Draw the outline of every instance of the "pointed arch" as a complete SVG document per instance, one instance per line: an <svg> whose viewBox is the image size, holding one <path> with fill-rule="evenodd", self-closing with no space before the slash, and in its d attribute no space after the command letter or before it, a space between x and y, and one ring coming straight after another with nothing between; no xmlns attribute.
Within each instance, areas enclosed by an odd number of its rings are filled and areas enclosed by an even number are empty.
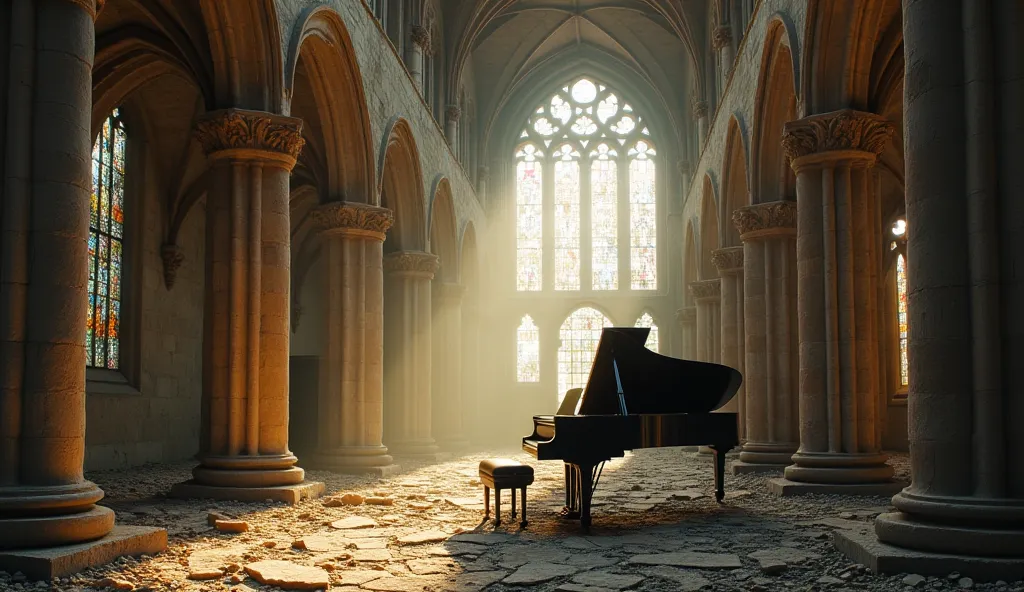
<svg viewBox="0 0 1024 592"><path fill-rule="evenodd" d="M714 183L709 175L705 175L702 193L700 220L700 279L712 279L718 277L718 272L712 261L712 252L720 248L718 206L719 200L716 195Z"/></svg>
<svg viewBox="0 0 1024 592"><path fill-rule="evenodd" d="M606 314L596 307L585 305L574 309L565 319L559 329L560 346L558 350L558 400L560 404L568 389L585 386L603 328L612 326L612 322Z"/></svg>
<svg viewBox="0 0 1024 592"><path fill-rule="evenodd" d="M410 124L404 118L395 116L386 127L380 153L380 196L373 200L375 204L393 210L395 221L384 245L387 250L427 251L427 231L426 200L424 194L424 185L418 149Z"/></svg>
<svg viewBox="0 0 1024 592"><path fill-rule="evenodd" d="M645 343L645 347L653 352L658 353L660 348L659 335L659 327L653 312L645 309L637 319L634 325L636 327L651 328L648 337Z"/></svg>
<svg viewBox="0 0 1024 592"><path fill-rule="evenodd" d="M687 287L693 283L699 281L698 252L696 241L696 234L694 230L695 224L695 220L692 219L687 222L684 241L684 259L683 268L684 284L683 295L686 306L693 306L694 304L692 295Z"/></svg>
<svg viewBox="0 0 1024 592"><path fill-rule="evenodd" d="M522 383L533 383L540 382L540 343L539 330L533 319L529 314L525 314L521 319L516 331L517 353L517 366L516 381Z"/></svg>
<svg viewBox="0 0 1024 592"><path fill-rule="evenodd" d="M281 113L284 101L283 83L284 75L279 19L274 0L251 0L247 2L225 2L221 0L200 0L200 6L209 36L209 47L212 57L217 107L237 107Z"/></svg>
<svg viewBox="0 0 1024 592"><path fill-rule="evenodd" d="M297 76L303 75L313 95L316 114L303 114L309 120L306 134L320 133L311 144L321 160L318 169L324 171L326 178L318 180L323 186L319 188L322 195L347 201L376 204L376 185L374 171L372 131L360 72L351 39L340 16L326 5L307 8L296 22L291 35L285 67L285 89L288 101L284 106L289 113L295 96Z"/></svg>
<svg viewBox="0 0 1024 592"><path fill-rule="evenodd" d="M735 115L730 118L727 134L722 172L723 178L723 195L721 200L722 206L718 219L721 224L718 234L722 247L740 246L739 233L731 223L732 212L750 203L747 159L748 152L742 121Z"/></svg>
<svg viewBox="0 0 1024 592"><path fill-rule="evenodd" d="M458 249L457 228L454 205L449 180L440 174L434 181L431 196L431 202L429 210L429 241L430 251L439 257L440 266L437 277L445 282L456 283L460 281Z"/></svg>
<svg viewBox="0 0 1024 592"><path fill-rule="evenodd" d="M781 139L784 123L798 119L797 102L798 84L791 29L781 15L776 15L769 24L763 48L758 87L755 99L752 162L752 195L754 203L762 203L795 198L795 177L781 148Z"/></svg>

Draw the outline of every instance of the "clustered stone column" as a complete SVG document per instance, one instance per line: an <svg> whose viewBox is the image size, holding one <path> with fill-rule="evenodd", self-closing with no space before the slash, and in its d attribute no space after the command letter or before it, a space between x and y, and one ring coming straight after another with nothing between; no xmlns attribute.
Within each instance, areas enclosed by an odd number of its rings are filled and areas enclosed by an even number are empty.
<svg viewBox="0 0 1024 592"><path fill-rule="evenodd" d="M721 316L720 312L721 294L721 283L719 278L695 282L689 285L690 292L696 304L695 315L696 361L718 363L721 355ZM699 452L703 455L712 455L712 450L706 446L699 446Z"/></svg>
<svg viewBox="0 0 1024 592"><path fill-rule="evenodd" d="M712 48L719 53L720 76L721 87L724 91L732 70L735 56L732 43L732 31L728 24L723 24L714 30L712 36Z"/></svg>
<svg viewBox="0 0 1024 592"><path fill-rule="evenodd" d="M433 433L442 448L448 451L463 450L468 447L465 426L465 411L462 393L462 301L465 290L464 286L454 283L434 282L434 320L433 325L434 359L431 389L434 408L433 415Z"/></svg>
<svg viewBox="0 0 1024 592"><path fill-rule="evenodd" d="M744 244L744 296L743 311L746 337L744 379L746 398L746 436L739 462L733 465L734 474L776 470L780 471L792 462L792 456L799 446L798 417L798 391L796 250L797 210L795 202L782 201L758 204L737 209L731 218Z"/></svg>
<svg viewBox="0 0 1024 592"><path fill-rule="evenodd" d="M459 142L458 133L458 124L462 114L461 109L456 105L451 105L446 109L445 116L446 120L445 131L445 135L448 143L454 155L458 158L458 146Z"/></svg>
<svg viewBox="0 0 1024 592"><path fill-rule="evenodd" d="M769 482L772 490L781 494L820 492L879 494L898 490L885 454L881 453L881 420L883 398L878 356L880 303L877 298L882 245L880 207L869 172L894 131L892 125L875 114L844 110L810 117L785 124L783 144L797 178L798 225L797 240L799 335L799 391L800 447L782 479Z"/></svg>
<svg viewBox="0 0 1024 592"><path fill-rule="evenodd" d="M697 133L697 139L698 153L700 153L702 147L707 137L709 124L709 106L707 101L701 100L695 100L692 105L692 109L693 117L696 123Z"/></svg>
<svg viewBox="0 0 1024 592"><path fill-rule="evenodd" d="M696 333L696 306L691 306L678 309L676 313L676 317L681 326L682 332L682 356L684 359L697 360Z"/></svg>
<svg viewBox="0 0 1024 592"><path fill-rule="evenodd" d="M719 271L721 298L720 303L721 331L721 340L720 363L739 370L742 375L745 371L744 346L745 339L744 324L744 287L743 278L744 252L742 246L719 249L712 253L712 262ZM721 410L738 413L738 430L740 442L745 440L745 385L741 384L739 389L731 401L724 406Z"/></svg>
<svg viewBox="0 0 1024 592"><path fill-rule="evenodd" d="M382 249L386 233L393 223L393 216L390 210L365 204L337 201L323 205L312 211L313 220L322 236L326 294L326 347L322 364L319 406L319 444L313 459L317 466L340 472L385 475L397 468L382 441L383 421L383 314L384 282Z"/></svg>
<svg viewBox="0 0 1024 592"><path fill-rule="evenodd" d="M320 494L323 484L303 483L304 473L288 446L288 406L290 251L289 175L303 146L300 120L261 112L233 109L208 113L197 123L195 134L210 162L210 189L207 196L206 313L204 317L204 344L203 419L198 467L193 470L193 480L176 486L171 493L179 497L206 497L252 501L274 499L295 503L303 497Z"/></svg>
<svg viewBox="0 0 1024 592"><path fill-rule="evenodd" d="M383 259L387 277L388 317L386 321L387 334L385 340L387 402L386 409L386 441L391 451L397 455L433 458L437 460L439 449L432 435L432 317L431 282L438 268L438 256L418 251L400 251L388 255Z"/></svg>
<svg viewBox="0 0 1024 592"><path fill-rule="evenodd" d="M431 37L429 30L423 26L413 24L410 29L410 43L406 45L405 60L407 69L417 89L422 93L424 84L423 77L423 72L424 56L430 52Z"/></svg>

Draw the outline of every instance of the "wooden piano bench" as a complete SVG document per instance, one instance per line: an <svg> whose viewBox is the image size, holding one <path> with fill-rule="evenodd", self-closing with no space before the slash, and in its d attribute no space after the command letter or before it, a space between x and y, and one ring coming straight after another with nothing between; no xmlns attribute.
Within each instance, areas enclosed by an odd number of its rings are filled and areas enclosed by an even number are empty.
<svg viewBox="0 0 1024 592"><path fill-rule="evenodd" d="M488 459L481 462L479 466L479 478L484 487L485 521L490 517L490 490L495 489L495 526L501 526L500 507L501 493L502 489L512 489L512 499L511 518L516 519L516 489L521 490L522 512L521 528L525 528L528 524L526 516L526 488L534 482L534 472L532 467L509 459Z"/></svg>

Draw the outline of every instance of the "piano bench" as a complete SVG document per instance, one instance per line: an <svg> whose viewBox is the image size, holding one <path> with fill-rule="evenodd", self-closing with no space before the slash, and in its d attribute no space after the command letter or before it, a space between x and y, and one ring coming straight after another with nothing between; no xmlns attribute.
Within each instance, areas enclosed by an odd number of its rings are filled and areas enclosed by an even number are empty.
<svg viewBox="0 0 1024 592"><path fill-rule="evenodd" d="M528 524L526 517L526 489L534 480L534 472L532 467L509 459L488 459L481 462L479 466L479 478L484 487L485 521L490 517L490 490L495 489L495 526L501 526L500 510L501 490L506 489L512 489L512 500L511 518L516 519L516 489L521 491L522 519L520 523L520 528L525 528Z"/></svg>

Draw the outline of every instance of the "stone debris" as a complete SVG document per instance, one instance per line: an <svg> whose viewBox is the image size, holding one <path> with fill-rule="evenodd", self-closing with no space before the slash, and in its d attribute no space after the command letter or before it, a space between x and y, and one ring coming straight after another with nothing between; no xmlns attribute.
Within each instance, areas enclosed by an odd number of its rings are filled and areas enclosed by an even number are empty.
<svg viewBox="0 0 1024 592"><path fill-rule="evenodd" d="M763 558L758 560L760 570L763 574L770 575L778 575L785 571L788 567L787 562L772 558Z"/></svg>
<svg viewBox="0 0 1024 592"><path fill-rule="evenodd" d="M354 493L347 493L340 496L333 496L325 498L322 501L323 505L327 507L356 506L363 504L365 500L364 496Z"/></svg>
<svg viewBox="0 0 1024 592"><path fill-rule="evenodd" d="M428 510L434 507L433 503L416 501L412 501L407 504L411 509L422 511Z"/></svg>
<svg viewBox="0 0 1024 592"><path fill-rule="evenodd" d="M456 587L460 590L481 590L505 577L506 572L498 570L489 570L485 571L476 571L459 574L456 578Z"/></svg>
<svg viewBox="0 0 1024 592"><path fill-rule="evenodd" d="M958 580L958 586L963 589L973 588L974 584L973 580L968 577L963 577Z"/></svg>
<svg viewBox="0 0 1024 592"><path fill-rule="evenodd" d="M417 559L409 560L406 564L409 569L413 574L420 575L440 574L449 572L454 567L454 563L450 560L444 559L430 558L432 559Z"/></svg>
<svg viewBox="0 0 1024 592"><path fill-rule="evenodd" d="M363 569L353 569L339 572L335 580L336 584L344 586L346 585L359 586L373 580L381 578L387 575L386 571Z"/></svg>
<svg viewBox="0 0 1024 592"><path fill-rule="evenodd" d="M351 516L330 523L330 526L335 529L343 530L350 529L356 529L373 528L379 524L373 519L360 516Z"/></svg>
<svg viewBox="0 0 1024 592"><path fill-rule="evenodd" d="M236 518L218 510L207 510L207 524L210 526L215 526L216 521L220 520L227 521L233 520Z"/></svg>
<svg viewBox="0 0 1024 592"><path fill-rule="evenodd" d="M369 505L382 506L389 506L393 505L395 500L391 497L379 496L369 497L365 498L364 503Z"/></svg>
<svg viewBox="0 0 1024 592"><path fill-rule="evenodd" d="M603 587L614 590L623 590L635 586L645 579L639 576L627 574L620 574L607 571L590 571L575 575L572 579L573 582L590 586L596 586Z"/></svg>
<svg viewBox="0 0 1024 592"><path fill-rule="evenodd" d="M659 578L673 582L673 590L677 592L696 592L706 587L710 587L711 583L708 579L692 571L668 566L656 566L642 569L641 572L650 577Z"/></svg>
<svg viewBox="0 0 1024 592"><path fill-rule="evenodd" d="M738 555L728 554L717 554L687 551L678 552L655 554L637 555L628 559L628 563L647 565L660 565L708 569L725 569L742 567Z"/></svg>
<svg viewBox="0 0 1024 592"><path fill-rule="evenodd" d="M796 548L783 546L773 548L760 550L749 554L750 558L760 561L762 560L773 561L777 563L794 564L802 562L809 559L818 557L818 554L809 552Z"/></svg>
<svg viewBox="0 0 1024 592"><path fill-rule="evenodd" d="M189 570L188 579L193 580L207 580L220 578L225 574L224 570L218 568L204 567L194 568Z"/></svg>
<svg viewBox="0 0 1024 592"><path fill-rule="evenodd" d="M249 531L249 525L247 522L240 520L235 520L227 519L229 520L216 519L214 525L217 531L232 533L241 533Z"/></svg>
<svg viewBox="0 0 1024 592"><path fill-rule="evenodd" d="M398 543L402 545L416 545L435 542L439 542L447 540L451 536L447 533L436 530L429 530L427 531L422 531L406 535L398 538Z"/></svg>
<svg viewBox="0 0 1024 592"><path fill-rule="evenodd" d="M615 589L577 584L573 583L565 583L556 588L556 592L616 592Z"/></svg>
<svg viewBox="0 0 1024 592"><path fill-rule="evenodd" d="M265 560L245 565L245 572L262 584L276 586L288 590L316 589L329 587L330 583L329 574L321 568L298 565L289 561L273 560Z"/></svg>
<svg viewBox="0 0 1024 592"><path fill-rule="evenodd" d="M118 590L132 590L136 587L133 583L123 579L107 577L96 583L97 587L104 588L110 588Z"/></svg>
<svg viewBox="0 0 1024 592"><path fill-rule="evenodd" d="M916 574L910 574L903 578L902 583L908 586L914 587L918 587L922 585L926 582L926 577Z"/></svg>
<svg viewBox="0 0 1024 592"><path fill-rule="evenodd" d="M502 580L503 583L511 585L529 585L543 583L557 578L571 575L577 572L578 568L569 566L543 562L527 563L519 568L513 573Z"/></svg>

